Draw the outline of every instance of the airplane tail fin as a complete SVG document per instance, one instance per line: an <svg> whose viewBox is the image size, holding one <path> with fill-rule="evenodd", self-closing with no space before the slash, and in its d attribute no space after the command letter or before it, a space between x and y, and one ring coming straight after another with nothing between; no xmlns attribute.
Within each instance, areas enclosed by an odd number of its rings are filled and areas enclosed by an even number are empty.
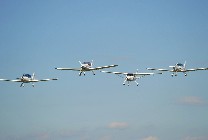
<svg viewBox="0 0 208 140"><path fill-rule="evenodd" d="M139 70L137 68L136 73L139 73Z"/></svg>
<svg viewBox="0 0 208 140"><path fill-rule="evenodd" d="M186 60L184 63L184 68L186 68Z"/></svg>
<svg viewBox="0 0 208 140"><path fill-rule="evenodd" d="M93 59L91 62L91 67L93 67Z"/></svg>
<svg viewBox="0 0 208 140"><path fill-rule="evenodd" d="M35 78L35 71L32 75L32 80L36 79Z"/></svg>

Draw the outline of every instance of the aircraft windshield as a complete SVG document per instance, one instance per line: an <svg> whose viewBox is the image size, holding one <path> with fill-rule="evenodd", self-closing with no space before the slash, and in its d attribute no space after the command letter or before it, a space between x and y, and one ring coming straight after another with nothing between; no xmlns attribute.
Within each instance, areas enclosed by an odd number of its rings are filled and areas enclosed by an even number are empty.
<svg viewBox="0 0 208 140"><path fill-rule="evenodd" d="M127 76L134 76L134 74L130 73L128 73Z"/></svg>
<svg viewBox="0 0 208 140"><path fill-rule="evenodd" d="M83 64L89 64L87 65L91 66L91 62L83 62Z"/></svg>
<svg viewBox="0 0 208 140"><path fill-rule="evenodd" d="M177 66L183 66L183 64L179 63L178 62Z"/></svg>
<svg viewBox="0 0 208 140"><path fill-rule="evenodd" d="M25 77L31 78L31 75L29 74L23 74L24 78Z"/></svg>

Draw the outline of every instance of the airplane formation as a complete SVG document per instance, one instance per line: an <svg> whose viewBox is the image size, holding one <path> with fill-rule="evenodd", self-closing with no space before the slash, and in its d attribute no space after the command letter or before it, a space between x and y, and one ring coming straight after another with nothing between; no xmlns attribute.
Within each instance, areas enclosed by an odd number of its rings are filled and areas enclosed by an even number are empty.
<svg viewBox="0 0 208 140"><path fill-rule="evenodd" d="M158 71L160 72L144 73L142 73L138 72L138 70L134 73L125 72L121 72L103 71L99 71L105 73L110 73L118 75L123 75L124 77L123 85L126 85L126 82L129 87L130 83L131 82L135 82L138 87L139 83L138 84L137 79L139 79L145 76L153 75L158 74L164 74L161 72L163 72L167 71L172 72L171 76L177 76L177 73L184 73L185 76L187 76L187 72L197 71L202 70L208 70L208 68L198 68L186 69L186 60L184 64L180 63L177 63L173 66L168 66L172 69L154 68L147 68L147 70ZM81 66L78 68L54 68L57 70L66 70L79 71L79 76L83 75L81 74L83 73L85 77L85 72L89 72L90 70L95 76L95 72L93 71L109 68L116 67L119 65L110 65L97 67L93 67L93 61L89 62L83 62L83 64L80 60L79 62ZM21 83L20 87L24 87L24 84L27 83L32 83L33 88L34 87L34 83L39 82L44 82L52 80L58 80L58 78L43 79L39 80L35 78L35 73L31 74L24 74L19 78L13 79L15 80L5 79L0 79L0 81L21 82L19 83Z"/></svg>

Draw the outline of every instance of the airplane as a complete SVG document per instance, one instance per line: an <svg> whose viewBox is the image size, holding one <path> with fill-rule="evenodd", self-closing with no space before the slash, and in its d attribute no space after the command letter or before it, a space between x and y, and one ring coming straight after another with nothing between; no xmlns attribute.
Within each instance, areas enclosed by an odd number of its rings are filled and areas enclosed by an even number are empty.
<svg viewBox="0 0 208 140"><path fill-rule="evenodd" d="M35 73L31 74L33 75L27 74L23 74L20 78L16 78L15 80L4 79L0 79L0 81L6 81L17 82L21 82L21 83L20 87L24 87L24 83L32 83L33 88L34 86L34 82L39 82L53 80L59 80L57 78L49 79L45 79L39 80L35 79Z"/></svg>
<svg viewBox="0 0 208 140"><path fill-rule="evenodd" d="M79 76L81 76L82 72L85 76L85 72L88 71L92 71L93 75L95 75L94 70L100 70L101 69L115 67L119 65L112 65L97 67L93 68L93 60L90 62L83 62L83 64L80 60L79 62L81 66L80 68L56 68L54 69L61 70L68 70L79 71Z"/></svg>
<svg viewBox="0 0 208 140"><path fill-rule="evenodd" d="M153 70L164 71L168 71L172 72L171 76L174 77L172 76L177 76L178 71L179 72L183 72L186 77L187 75L186 71L187 72L188 72L200 70L208 70L208 68L198 68L186 69L186 60L184 64L180 63L176 63L175 66L168 66L173 69L161 69L151 68L147 68L147 70Z"/></svg>
<svg viewBox="0 0 208 140"><path fill-rule="evenodd" d="M150 75L159 74L163 74L161 73L139 73L137 69L137 72L135 73L119 72L115 72L105 71L100 71L106 73L111 73L120 75L121 74L125 75L125 76L124 80L123 85L125 85L127 81L128 85L129 87L129 83L133 81L137 84L138 87L139 83L138 84L137 79L139 79L145 76Z"/></svg>

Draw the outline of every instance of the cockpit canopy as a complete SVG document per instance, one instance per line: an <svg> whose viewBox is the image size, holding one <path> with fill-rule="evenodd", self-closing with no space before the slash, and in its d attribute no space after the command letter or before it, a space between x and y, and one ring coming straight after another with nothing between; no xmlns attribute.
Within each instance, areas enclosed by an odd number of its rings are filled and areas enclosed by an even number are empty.
<svg viewBox="0 0 208 140"><path fill-rule="evenodd" d="M27 77L30 78L33 77L29 74L23 74L23 77Z"/></svg>
<svg viewBox="0 0 208 140"><path fill-rule="evenodd" d="M91 66L91 62L83 62L83 64L87 64L87 65Z"/></svg>
<svg viewBox="0 0 208 140"><path fill-rule="evenodd" d="M183 64L179 63L178 63L175 65L183 67Z"/></svg>
<svg viewBox="0 0 208 140"><path fill-rule="evenodd" d="M134 74L132 73L128 73L127 76L134 76Z"/></svg>

